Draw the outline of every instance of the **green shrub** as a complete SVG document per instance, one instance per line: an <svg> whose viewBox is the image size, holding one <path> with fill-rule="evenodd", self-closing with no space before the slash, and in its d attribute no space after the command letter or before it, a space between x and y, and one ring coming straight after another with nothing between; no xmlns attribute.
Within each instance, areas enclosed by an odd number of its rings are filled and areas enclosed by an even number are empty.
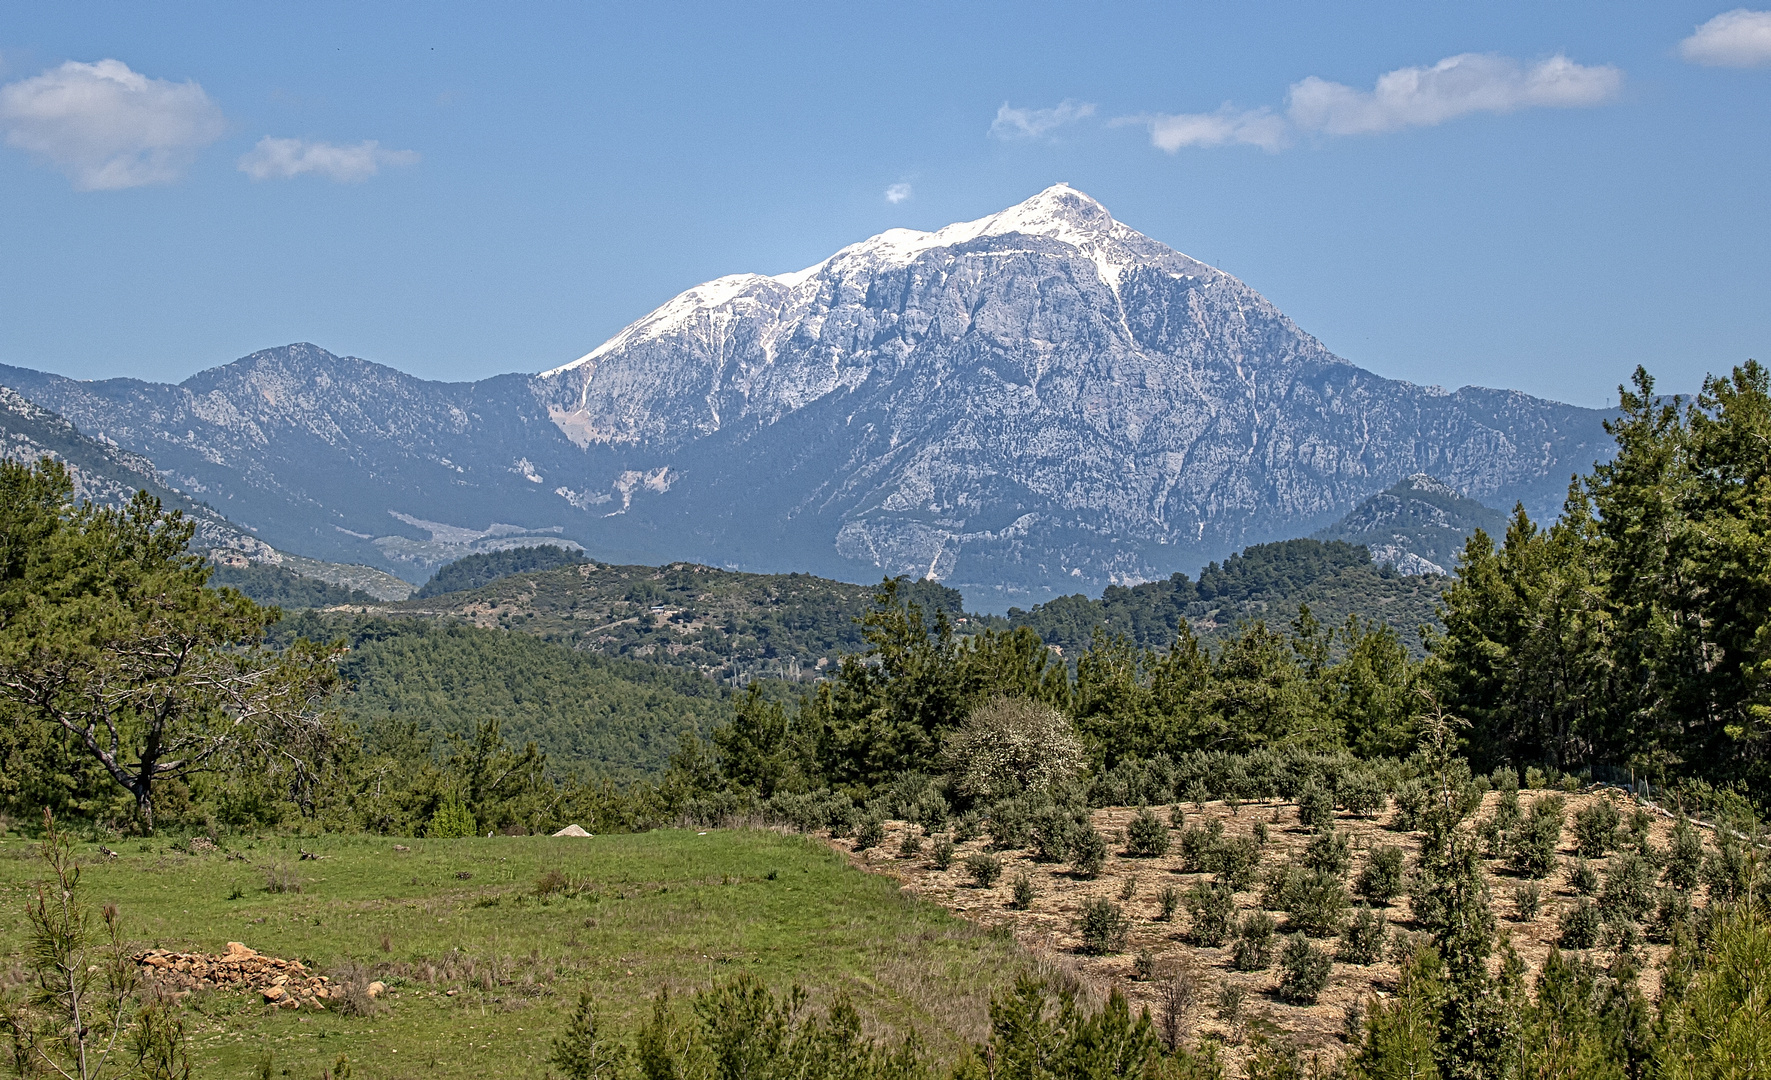
<svg viewBox="0 0 1771 1080"><path fill-rule="evenodd" d="M1234 908L1234 898L1229 889L1219 884L1199 882L1193 885L1186 894L1185 901L1191 917L1190 938L1197 945L1208 947L1222 946L1229 936L1231 918Z"/></svg>
<svg viewBox="0 0 1771 1080"><path fill-rule="evenodd" d="M1653 940L1664 943L1672 942L1681 928L1689 928L1693 918L1693 910L1689 895L1685 891L1674 888L1659 889L1655 913L1651 926Z"/></svg>
<svg viewBox="0 0 1771 1080"><path fill-rule="evenodd" d="M1420 831L1424 826L1426 814L1430 804L1430 795L1424 784L1418 779L1409 779L1400 784L1395 793L1396 813L1394 823L1397 828L1406 832Z"/></svg>
<svg viewBox="0 0 1771 1080"><path fill-rule="evenodd" d="M1064 861L1069 855L1073 839L1080 831L1080 826L1071 812L1052 805L1043 809L1034 815L1029 830L1035 861L1055 863Z"/></svg>
<svg viewBox="0 0 1771 1080"><path fill-rule="evenodd" d="M1569 886L1578 894L1584 896L1594 896L1599 892L1600 880L1598 873L1584 857L1577 857L1571 865L1568 875Z"/></svg>
<svg viewBox="0 0 1771 1080"><path fill-rule="evenodd" d="M1361 897L1371 904L1387 905L1402 892L1404 876L1404 857L1401 847L1393 845L1385 845L1370 849L1364 866L1355 881L1354 888Z"/></svg>
<svg viewBox="0 0 1771 1080"><path fill-rule="evenodd" d="M1084 903L1077 925L1082 941L1083 951L1092 955L1108 955L1122 950L1129 931L1129 921L1119 905L1104 898L1091 898Z"/></svg>
<svg viewBox="0 0 1771 1080"><path fill-rule="evenodd" d="M426 836L433 838L464 838L478 835L475 817L465 804L457 798L451 798L443 803L432 816L426 828Z"/></svg>
<svg viewBox="0 0 1771 1080"><path fill-rule="evenodd" d="M965 865L968 874L977 888L991 888L999 878L1002 872L1002 862L996 857L982 852L967 857Z"/></svg>
<svg viewBox="0 0 1771 1080"><path fill-rule="evenodd" d="M932 847L931 856L933 864L938 870L944 871L950 868L955 852L955 845L952 840L944 837L937 840Z"/></svg>
<svg viewBox="0 0 1771 1080"><path fill-rule="evenodd" d="M1369 965L1377 962L1383 957L1388 934L1387 919L1363 904L1341 930L1338 960L1359 965Z"/></svg>
<svg viewBox="0 0 1771 1080"><path fill-rule="evenodd" d="M1105 839L1090 825L1077 833L1071 846L1070 858L1073 871L1078 876L1091 879L1097 877L1103 870L1108 854L1108 847Z"/></svg>
<svg viewBox="0 0 1771 1080"><path fill-rule="evenodd" d="M921 853L923 846L921 837L912 831L906 831L900 842L899 851L900 856L906 858L913 858Z"/></svg>
<svg viewBox="0 0 1771 1080"><path fill-rule="evenodd" d="M1647 855L1652 853L1650 836L1654 816L1644 809L1637 808L1628 815L1623 829L1628 844L1640 854Z"/></svg>
<svg viewBox="0 0 1771 1080"><path fill-rule="evenodd" d="M981 833L981 819L977 811L967 811L954 822L953 836L955 844L961 844L969 842L977 838Z"/></svg>
<svg viewBox="0 0 1771 1080"><path fill-rule="evenodd" d="M1129 902L1136 895L1138 880L1135 874L1128 874L1122 880L1118 898L1123 902Z"/></svg>
<svg viewBox="0 0 1771 1080"><path fill-rule="evenodd" d="M1160 857L1166 854L1170 845L1169 829L1148 807L1142 808L1126 828L1126 855L1134 857Z"/></svg>
<svg viewBox="0 0 1771 1080"><path fill-rule="evenodd" d="M1133 977L1135 981L1146 982L1153 978L1155 974L1155 958L1147 951L1140 951L1134 959Z"/></svg>
<svg viewBox="0 0 1771 1080"><path fill-rule="evenodd" d="M1539 912L1542 900L1542 888L1537 881L1527 881L1514 886L1511 891L1515 920L1521 922L1529 922L1535 919Z"/></svg>
<svg viewBox="0 0 1771 1080"><path fill-rule="evenodd" d="M1656 875L1647 860L1635 852L1623 852L1612 858L1605 874L1604 885L1599 897L1601 913L1607 923L1623 921L1640 923L1655 906L1654 881Z"/></svg>
<svg viewBox="0 0 1771 1080"><path fill-rule="evenodd" d="M1201 872L1207 870L1206 859L1222 840L1224 828L1221 820L1213 819L1205 826L1188 826L1181 831L1179 839L1179 856L1182 867L1186 872Z"/></svg>
<svg viewBox="0 0 1771 1080"><path fill-rule="evenodd" d="M1265 910L1257 910L1244 917L1238 925L1236 941L1231 964L1236 970L1245 971L1265 970L1271 963L1272 943L1277 924Z"/></svg>
<svg viewBox="0 0 1771 1080"><path fill-rule="evenodd" d="M1597 946L1602 926L1602 920L1597 907L1591 900L1583 897L1564 912L1559 921L1558 946L1567 949L1589 949Z"/></svg>
<svg viewBox="0 0 1771 1080"><path fill-rule="evenodd" d="M1031 908L1036 896L1034 885L1029 875L1023 872L1015 877L1012 887L1011 906L1017 910L1027 910Z"/></svg>
<svg viewBox="0 0 1771 1080"><path fill-rule="evenodd" d="M1525 771L1523 786L1528 789L1539 790L1549 787L1549 777L1543 770L1535 766L1528 766Z"/></svg>
<svg viewBox="0 0 1771 1080"><path fill-rule="evenodd" d="M1292 890L1287 909L1287 931L1300 932L1312 937L1327 937L1338 933L1349 904L1348 894L1339 876L1321 871L1307 871L1299 875Z"/></svg>
<svg viewBox="0 0 1771 1080"><path fill-rule="evenodd" d="M1269 823L1264 820L1256 820L1253 825L1252 832L1253 839L1258 846L1264 847L1269 841Z"/></svg>
<svg viewBox="0 0 1771 1080"><path fill-rule="evenodd" d="M1314 946L1302 935L1294 935L1288 941L1280 955L1281 974L1278 989L1279 998L1289 1003L1299 1005L1313 1005L1327 985L1332 968L1332 960L1326 952Z"/></svg>
<svg viewBox="0 0 1771 1080"><path fill-rule="evenodd" d="M1617 834L1621 821L1618 810L1609 798L1601 797L1589 803L1575 814L1574 829L1579 854L1585 859L1601 859L1616 846Z"/></svg>
<svg viewBox="0 0 1771 1080"><path fill-rule="evenodd" d="M1234 891L1243 891L1251 886L1260 860L1259 848L1250 837L1224 837L1207 852L1203 861L1204 869L1217 875L1220 881Z"/></svg>
<svg viewBox="0 0 1771 1080"><path fill-rule="evenodd" d="M1343 875L1351 867L1351 848L1349 836L1331 828L1318 833L1307 845L1302 860L1306 868L1336 875Z"/></svg>
<svg viewBox="0 0 1771 1080"><path fill-rule="evenodd" d="M1757 865L1746 840L1729 828L1717 829L1715 849L1703 860L1702 879L1709 889L1711 903L1731 903L1742 900L1748 896Z"/></svg>
<svg viewBox="0 0 1771 1080"><path fill-rule="evenodd" d="M1665 871L1666 882L1674 889L1688 891L1695 889L1701 881L1704 853L1703 843L1698 831L1682 813L1676 821L1671 835Z"/></svg>
<svg viewBox="0 0 1771 1080"><path fill-rule="evenodd" d="M883 822L875 818L869 818L862 822L856 832L854 844L854 851L860 851L875 847L882 843L886 837Z"/></svg>
<svg viewBox="0 0 1771 1080"><path fill-rule="evenodd" d="M1329 827L1333 823L1334 800L1333 795L1313 777L1300 786L1296 798L1299 823L1307 828L1318 829Z"/></svg>
<svg viewBox="0 0 1771 1080"><path fill-rule="evenodd" d="M1337 799L1349 813L1366 818L1374 817L1383 811L1388 800L1381 782L1375 773L1364 769L1357 769L1344 774L1337 785Z"/></svg>
<svg viewBox="0 0 1771 1080"><path fill-rule="evenodd" d="M1174 885L1168 885L1163 888L1158 895L1158 900L1160 912L1159 918L1165 921L1172 921L1174 915L1181 902L1181 893Z"/></svg>
<svg viewBox="0 0 1771 1080"><path fill-rule="evenodd" d="M1540 879L1547 877L1555 867L1566 802L1560 795L1544 795L1534 800L1528 813L1513 835L1509 860L1513 869L1527 878Z"/></svg>

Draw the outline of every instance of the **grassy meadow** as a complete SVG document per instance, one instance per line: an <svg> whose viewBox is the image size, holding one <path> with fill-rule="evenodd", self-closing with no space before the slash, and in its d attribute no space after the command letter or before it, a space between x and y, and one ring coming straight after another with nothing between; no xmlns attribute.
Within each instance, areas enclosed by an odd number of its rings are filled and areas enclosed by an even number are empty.
<svg viewBox="0 0 1771 1080"><path fill-rule="evenodd" d="M348 980L381 979L389 987L374 1016L276 1009L252 994L202 990L184 1001L196 1077L258 1077L269 1053L273 1076L318 1077L345 1055L359 1077L542 1076L550 1043L582 989L591 989L611 1030L632 1031L661 987L682 991L746 970L779 987L803 983L816 1004L847 988L876 1032L915 1030L932 1049L947 1055L984 1032L988 997L1027 962L1014 944L901 892L894 879L860 872L818 841L763 830L661 831L580 839L533 837L409 840L376 837L234 838L212 853L186 854L172 838L119 842L115 859L81 844L84 898L93 906L116 901L131 939L141 946L218 953L237 940L265 954L300 959L316 972ZM0 839L0 967L9 982L24 977L25 902L41 872L35 843L14 833ZM271 891L273 880L293 878L300 891Z"/></svg>

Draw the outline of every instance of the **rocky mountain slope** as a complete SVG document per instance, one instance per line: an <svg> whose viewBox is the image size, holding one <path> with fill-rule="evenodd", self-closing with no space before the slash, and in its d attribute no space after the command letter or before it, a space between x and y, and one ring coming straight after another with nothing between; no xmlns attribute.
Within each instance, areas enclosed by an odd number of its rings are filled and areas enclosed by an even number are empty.
<svg viewBox="0 0 1771 1080"><path fill-rule="evenodd" d="M1374 562L1393 565L1398 572L1409 575L1442 575L1451 572L1467 538L1481 528L1498 542L1504 535L1508 515L1459 494L1456 490L1429 475L1416 474L1363 501L1342 520L1314 535L1317 540L1339 540L1368 547Z"/></svg>
<svg viewBox="0 0 1771 1080"><path fill-rule="evenodd" d="M321 585L312 592L388 600L403 599L411 590L405 582L370 567L331 564L282 552L205 505L172 488L148 458L85 435L65 418L34 403L9 387L0 384L0 458L26 465L47 457L64 463L73 481L75 498L102 506L121 507L143 489L150 491L169 509L181 511L196 525L191 547L208 553L220 566L216 584L233 585L254 596L254 586L273 582L286 594L302 580Z"/></svg>
<svg viewBox="0 0 1771 1080"><path fill-rule="evenodd" d="M1604 451L1600 412L1470 386L1453 392L1380 378L1333 355L1243 282L1135 232L1086 195L1061 184L997 215L927 233L891 229L795 274L728 276L687 291L576 362L538 376L508 375L469 384L437 384L304 344L266 351L170 386L123 380L88 383L0 367L0 380L153 462L175 481L287 550L387 567L416 582L436 565L472 551L574 539L600 559L655 563L679 558L755 570L797 569L865 581L884 573L935 577L995 610L1077 589L1157 579L1256 542L1314 531L1402 477L1427 471L1469 497L1553 511L1568 477Z"/></svg>

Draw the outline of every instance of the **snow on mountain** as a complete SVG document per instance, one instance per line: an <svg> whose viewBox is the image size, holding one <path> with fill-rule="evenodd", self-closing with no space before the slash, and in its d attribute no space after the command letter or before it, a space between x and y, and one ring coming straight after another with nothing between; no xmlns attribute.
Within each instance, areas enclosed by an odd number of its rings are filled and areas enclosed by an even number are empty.
<svg viewBox="0 0 1771 1080"><path fill-rule="evenodd" d="M1191 569L1247 544L1316 530L1403 477L1427 472L1467 497L1553 512L1568 477L1606 450L1600 413L1497 389L1444 390L1380 378L1334 355L1245 283L1136 232L1083 192L1059 184L999 213L929 232L890 229L789 275L734 274L689 289L575 361L536 375L506 375L469 384L432 383L304 344L266 351L168 387L123 380L84 384L21 369L0 369L0 380L136 453L284 549L426 574L442 527L506 544L551 536L581 542L594 557L638 562L688 558L740 569L805 570L854 579L904 573L960 585L988 607Z"/></svg>

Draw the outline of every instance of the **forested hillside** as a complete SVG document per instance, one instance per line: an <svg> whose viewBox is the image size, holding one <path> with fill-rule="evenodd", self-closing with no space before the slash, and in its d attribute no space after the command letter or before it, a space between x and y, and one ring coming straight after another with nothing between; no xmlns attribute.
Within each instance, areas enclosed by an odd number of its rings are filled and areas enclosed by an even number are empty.
<svg viewBox="0 0 1771 1080"><path fill-rule="evenodd" d="M754 678L809 679L864 645L858 619L868 610L875 588L795 573L772 575L738 573L684 562L656 567L579 563L554 570L506 576L481 587L383 607L389 615L460 620L479 627L514 630L603 656L639 660L702 673L730 683ZM904 592L931 613L938 609L960 618L961 596L931 581L907 584Z"/></svg>
<svg viewBox="0 0 1771 1080"><path fill-rule="evenodd" d="M548 544L473 554L454 561L440 568L433 577L414 593L412 598L421 599L452 592L474 589L514 574L548 570L587 561L581 550Z"/></svg>
<svg viewBox="0 0 1771 1080"><path fill-rule="evenodd" d="M351 649L338 668L346 686L339 701L343 715L373 741L399 736L409 724L424 745L440 744L449 737L471 737L480 723L496 719L505 738L515 746L534 741L557 770L620 779L660 773L684 732L705 736L730 714L724 690L704 677L654 664L610 659L524 634L413 620L310 614L280 623L273 636L274 641L345 638Z"/></svg>
<svg viewBox="0 0 1771 1080"><path fill-rule="evenodd" d="M1351 615L1391 626L1414 656L1425 655L1419 628L1438 624L1434 606L1449 577L1401 575L1388 565L1374 565L1367 548L1342 542L1300 539L1253 546L1203 570L1197 583L1183 574L1130 587L1109 586L1097 601L1080 594L1058 598L1027 611L1012 608L1004 619L990 621L992 626L1026 626L1070 657L1090 647L1097 628L1108 635L1123 635L1139 648L1166 648L1173 644L1184 620L1202 640L1221 642L1235 635L1240 624L1261 618L1283 626L1296 616L1300 604L1307 604L1315 618L1324 625L1339 626Z"/></svg>
<svg viewBox="0 0 1771 1080"><path fill-rule="evenodd" d="M216 587L235 588L259 604L293 610L342 605L365 605L378 603L378 599L361 590L299 575L282 567L265 563L250 563L243 565L218 564L211 573L210 584Z"/></svg>

